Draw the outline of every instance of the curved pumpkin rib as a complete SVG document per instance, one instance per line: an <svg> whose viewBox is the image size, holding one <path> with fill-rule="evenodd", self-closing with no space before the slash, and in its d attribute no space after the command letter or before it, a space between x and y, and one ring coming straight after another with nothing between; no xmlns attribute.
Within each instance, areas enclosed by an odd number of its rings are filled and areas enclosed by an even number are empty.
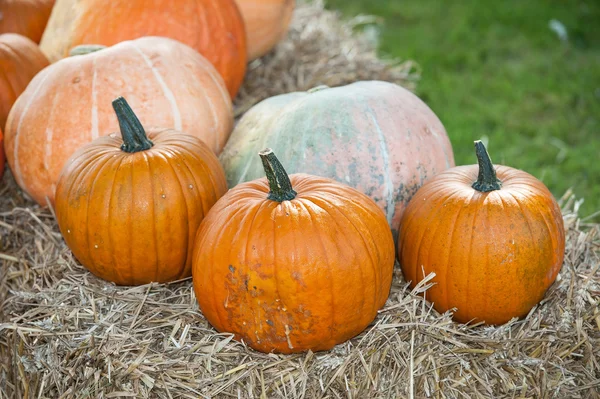
<svg viewBox="0 0 600 399"><path fill-rule="evenodd" d="M16 133L14 139L14 150L13 148L14 156L14 165L13 169L15 178L18 184L22 187L23 183L23 179L21 171L18 153L19 147L19 143L21 135L21 129L24 118L28 110L35 99L38 93L41 89L46 80L49 78L50 74L49 73L42 77L39 81L38 86L33 90L33 94L28 100L23 109L17 123ZM15 106L19 103L19 100L16 101ZM9 130L7 127L7 131Z"/></svg>
<svg viewBox="0 0 600 399"><path fill-rule="evenodd" d="M87 244L87 249L89 256L89 264L94 268L98 268L98 267L94 251L97 247L92 248L92 245L96 245L98 244L93 244L94 240L90 236L90 229L86 227L89 225L89 215L91 214L90 209L91 201L88 201L86 205L87 209L86 214L87 215L85 223L86 228ZM98 179L103 173L105 169L110 170L110 162L106 162L98 168L90 168L90 175L93 176L91 179L94 185ZM92 184L92 188L90 191L90 196L95 198L93 186ZM104 267L100 268L104 270Z"/></svg>
<svg viewBox="0 0 600 399"><path fill-rule="evenodd" d="M423 270L418 270L419 265L429 264L424 260L428 260L431 254L431 247L436 241L436 235L437 231L442 224L440 223L432 223L436 220L439 220L444 210L443 207L437 210L434 214L430 215L427 219L423 221L424 228L421 232L422 235L416 248L415 253L416 258L415 267L415 277L416 279L415 284L426 278L429 273L426 269L425 271L426 275L421 276L418 272L423 272ZM435 225L433 232L430 234L431 238L430 237L429 247L425 250L423 240L425 237L427 230L432 224ZM437 198L429 198L433 201L437 200ZM457 195L458 190L451 195Z"/></svg>
<svg viewBox="0 0 600 399"><path fill-rule="evenodd" d="M387 195L386 194L387 209L386 218L391 225L393 216L395 212L394 197L394 184L390 175L390 168L389 153L385 137L381 128L374 115L373 109L369 107L368 110L371 121L376 130L381 153L382 168L384 173L384 179Z"/></svg>
<svg viewBox="0 0 600 399"><path fill-rule="evenodd" d="M97 87L97 62L98 58L94 57L92 64L92 71L91 94L91 139L94 140L99 137L99 131L98 110Z"/></svg>
<svg viewBox="0 0 600 399"><path fill-rule="evenodd" d="M142 58L144 62L149 68L156 80L159 86L162 90L165 98L170 105L173 115L174 125L174 129L180 131L182 130L182 122L180 110L174 95L170 88L166 84L158 69L154 67L153 63L147 55L132 41L132 46L138 53Z"/></svg>
<svg viewBox="0 0 600 399"><path fill-rule="evenodd" d="M314 216L304 202L305 200L298 201L298 205L302 206L309 216L310 221L310 225L315 234L310 235L319 237L318 243L321 247L321 251L324 261L325 267L329 275L328 279L331 296L330 306L331 308L331 317L330 335L329 340L335 340L333 335L336 329L336 307L335 300L333 296L335 282L335 276L332 271L332 266L330 263L326 248L323 242L322 236L320 232L317 228L318 224L314 222Z"/></svg>
<svg viewBox="0 0 600 399"><path fill-rule="evenodd" d="M330 213L329 208L333 211L336 210L336 216L345 218L344 219L352 226L354 230L360 237L365 248L368 250L373 280L376 287L380 287L380 279L376 271L376 264L373 258L373 255L371 251L371 245L368 244L363 235L361 229L357 228L353 221L346 215L335 208L331 207L326 207L314 201L315 196L311 196L311 202L315 203L321 210L330 216L331 220L333 220L337 227L338 232L343 232L344 230L336 218ZM356 252L355 248L352 244L350 247L354 259L359 259ZM372 312L377 312L377 298L374 298ZM363 298L367 298L366 286L362 284ZM365 281L364 276L366 273L362 270L363 264L360 264L361 270L361 281ZM345 252L340 248L340 254ZM356 219L360 221L360 217ZM339 243L335 243L339 246Z"/></svg>
<svg viewBox="0 0 600 399"><path fill-rule="evenodd" d="M116 165L112 168L113 172L111 187L108 195L110 196L109 200L108 209L108 220L113 220L113 207L116 205L113 205L113 201L116 197L115 188L117 187L116 182L117 174L125 158L121 158L114 162ZM110 248L111 260L114 265L118 264L118 261L115 248L117 244L117 241L114 236L114 231L110 230L108 236L109 240L108 241ZM124 276L118 275L119 270L117 267L117 277L121 279Z"/></svg>
<svg viewBox="0 0 600 399"><path fill-rule="evenodd" d="M474 231L475 226L483 207L479 207L476 211L472 212L472 215L469 232L470 235L468 251L469 255L467 259L466 265L467 287L464 293L464 302L466 305L466 313L471 315L471 303L469 293L469 280L470 272L476 260L473 259L474 249L474 241L477 236ZM463 205L465 207L472 203L474 197L478 195L475 191L471 197L470 197L468 202ZM448 294L446 297L444 306L449 308L450 304L448 298ZM448 293L449 279L446 280L446 293ZM446 268L449 264L450 260L449 257L446 261ZM453 243L451 235L449 242ZM487 263L487 255L486 258L486 270L488 266Z"/></svg>

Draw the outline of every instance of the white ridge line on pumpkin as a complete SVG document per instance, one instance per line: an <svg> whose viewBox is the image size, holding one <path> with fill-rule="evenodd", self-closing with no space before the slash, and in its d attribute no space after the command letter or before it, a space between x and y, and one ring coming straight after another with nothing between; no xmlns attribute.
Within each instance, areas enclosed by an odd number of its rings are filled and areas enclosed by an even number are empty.
<svg viewBox="0 0 600 399"><path fill-rule="evenodd" d="M391 224L395 209L393 202L394 194L394 189L393 182L390 176L389 159L389 154L384 135L374 115L373 110L369 108L369 115L378 134L378 140L383 160L385 176L384 174L386 196L385 194L387 206L386 217L389 224Z"/></svg>
<svg viewBox="0 0 600 399"><path fill-rule="evenodd" d="M151 60L142 51L136 44L132 42L132 45L134 48L140 55L151 70L157 81L162 90L165 97L170 104L173 112L174 130L181 131L182 129L182 125L181 114L175 97L173 93L169 88L165 82L157 68L156 69Z"/></svg>

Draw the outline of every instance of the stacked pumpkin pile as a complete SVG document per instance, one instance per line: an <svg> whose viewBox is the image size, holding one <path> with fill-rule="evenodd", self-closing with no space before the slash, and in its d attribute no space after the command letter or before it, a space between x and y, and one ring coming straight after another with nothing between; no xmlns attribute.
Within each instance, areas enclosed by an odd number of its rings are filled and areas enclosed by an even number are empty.
<svg viewBox="0 0 600 399"><path fill-rule="evenodd" d="M294 1L186 0L173 7L170 1L156 1L152 7L137 1L57 0L38 48L36 43L53 2L5 2L3 7L34 6L25 12L33 21L26 26L1 27L27 34L31 39L11 32L0 36L3 77L0 122L5 129L7 161L19 186L41 205L54 207L61 234L77 259L95 275L120 285L169 282L192 276L196 295L204 316L219 331L232 333L259 351L293 352L328 349L361 333L373 320L389 296L396 253L405 277L414 286L433 272L436 284L427 295L440 313L454 308L456 321L500 324L527 314L542 298L560 270L566 245L561 211L547 188L531 175L505 166L494 167L482 142L476 142L477 165L455 167L451 145L442 123L420 99L402 87L382 81L362 81L336 88L320 86L306 92L294 92L270 98L249 109L234 129L233 102L244 78L247 62L268 53L285 34L294 6ZM5 15L17 15L17 11L3 10Z"/></svg>

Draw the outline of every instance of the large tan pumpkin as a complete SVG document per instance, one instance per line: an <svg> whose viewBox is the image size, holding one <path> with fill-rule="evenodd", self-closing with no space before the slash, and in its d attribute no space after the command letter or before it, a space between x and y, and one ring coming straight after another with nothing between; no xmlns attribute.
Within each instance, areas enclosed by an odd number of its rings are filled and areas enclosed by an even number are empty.
<svg viewBox="0 0 600 399"><path fill-rule="evenodd" d="M61 0L57 0L40 45L48 57L53 62L66 56L72 47L84 44L92 44L113 45L122 41L135 39L145 36L158 36L172 38L190 46L207 58L221 74L232 97L236 94L244 78L247 58L246 47L246 37L243 20L234 0Z"/></svg>
<svg viewBox="0 0 600 399"><path fill-rule="evenodd" d="M17 98L25 89L29 83L38 72L50 64L48 61L35 43L26 37L18 34L10 33L0 34L0 128L4 129L9 112Z"/></svg>
<svg viewBox="0 0 600 399"><path fill-rule="evenodd" d="M245 23L247 39L248 59L253 60L262 56L269 52L284 36L287 32L292 16L295 4L295 0L236 0L243 17Z"/></svg>
<svg viewBox="0 0 600 399"><path fill-rule="evenodd" d="M39 43L51 13L55 0L0 0L0 33L16 33L27 37L36 43Z"/></svg>
<svg viewBox="0 0 600 399"><path fill-rule="evenodd" d="M69 57L49 66L36 76L11 110L5 133L7 158L18 184L40 204L46 205L46 197L53 202L55 186L62 168L71 155L80 147L96 138L118 130L118 121L111 107L112 100L121 95L126 96L142 123L149 128L158 127L168 128L198 136L217 154L225 144L233 126L232 104L221 77L210 63L192 48L171 39L148 37L126 42L85 55Z"/></svg>

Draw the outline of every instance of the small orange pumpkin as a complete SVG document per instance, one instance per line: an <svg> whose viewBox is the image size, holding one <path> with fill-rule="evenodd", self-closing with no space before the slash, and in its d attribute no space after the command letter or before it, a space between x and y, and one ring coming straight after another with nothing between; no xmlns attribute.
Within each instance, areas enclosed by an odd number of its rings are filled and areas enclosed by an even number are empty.
<svg viewBox="0 0 600 399"><path fill-rule="evenodd" d="M233 113L231 100L219 74L207 60L191 48L175 40L159 37L144 37L105 48L101 46L76 48L73 56L52 64L38 74L13 106L5 129L7 159L17 183L42 206L54 201L55 186L61 171L69 157L81 146L100 136L116 131L119 125L110 104L113 99L120 95L126 96L145 126L171 128L199 137L217 153L221 151L233 128Z"/></svg>
<svg viewBox="0 0 600 399"><path fill-rule="evenodd" d="M167 37L181 42L195 49L213 64L224 80L232 98L235 96L244 78L247 60L246 37L243 20L234 0L109 0L57 0L56 5L43 36L40 46L52 62L67 56L72 48L79 45L96 44L111 46L123 41L135 39L145 36L154 36Z"/></svg>
<svg viewBox="0 0 600 399"><path fill-rule="evenodd" d="M435 285L426 292L426 298L433 303L436 310L443 312L455 308L454 319L459 322L482 321L488 324L502 324L515 317L523 317L539 302L555 279L562 265L565 248L565 233L560 208L544 184L528 173L505 166L493 166L484 145L479 141L475 143L478 164L451 168L434 177L419 189L408 205L402 218L398 247L398 253L404 277L414 286L430 273L435 273Z"/></svg>
<svg viewBox="0 0 600 399"><path fill-rule="evenodd" d="M56 216L60 230L76 258L89 270L97 276L120 285L137 285L152 282L168 282L191 275L192 245L198 226L211 207L227 190L224 172L213 152L198 138L168 129L150 129L148 135L123 97L112 102L120 125L122 138L115 134L100 138L78 150L68 162L60 177L56 195Z"/></svg>
<svg viewBox="0 0 600 399"><path fill-rule="evenodd" d="M270 149L260 152L267 177L238 185L218 201L205 218L197 234L193 262L193 279L196 296L205 317L219 331L232 333L258 351L289 353L310 350L326 350L357 335L371 323L389 295L395 254L393 238L383 211L369 197L355 189L329 179L303 174L288 175Z"/></svg>
<svg viewBox="0 0 600 399"><path fill-rule="evenodd" d="M262 56L269 52L284 36L287 32L293 13L295 4L295 0L236 0L245 23L247 41L248 59L253 60Z"/></svg>
<svg viewBox="0 0 600 399"><path fill-rule="evenodd" d="M27 37L36 43L39 43L51 13L55 0L2 0L0 3L0 33L16 33Z"/></svg>
<svg viewBox="0 0 600 399"><path fill-rule="evenodd" d="M26 37L12 33L0 34L0 78L0 130L5 128L7 118L11 108L16 100L36 74L44 68L49 65L48 61L35 43Z"/></svg>

